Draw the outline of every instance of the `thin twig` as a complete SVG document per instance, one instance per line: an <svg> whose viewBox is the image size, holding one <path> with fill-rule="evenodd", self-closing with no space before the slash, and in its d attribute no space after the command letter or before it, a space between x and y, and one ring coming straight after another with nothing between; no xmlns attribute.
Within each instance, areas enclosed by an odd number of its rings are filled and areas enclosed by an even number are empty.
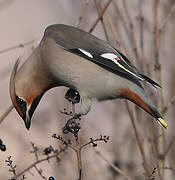
<svg viewBox="0 0 175 180"><path fill-rule="evenodd" d="M6 110L0 117L0 125L3 121L8 115L10 113L14 107L13 105L10 105Z"/></svg>
<svg viewBox="0 0 175 180"><path fill-rule="evenodd" d="M125 54L125 52L122 45L121 45L119 36L115 28L113 23L112 22L111 18L108 12L106 12L105 17L108 24L110 28L116 42L116 44L120 51L124 54ZM104 8L103 2L101 0L101 6Z"/></svg>
<svg viewBox="0 0 175 180"><path fill-rule="evenodd" d="M146 179L149 180L155 180L155 175L157 167L156 169L154 166L154 170L153 168L151 175Z"/></svg>
<svg viewBox="0 0 175 180"><path fill-rule="evenodd" d="M161 24L158 29L160 33L161 31L162 33L162 31L165 27L167 24L169 20L172 16L175 11L175 1L172 7L171 5L171 7L170 11L167 12L169 12L167 16Z"/></svg>
<svg viewBox="0 0 175 180"><path fill-rule="evenodd" d="M151 143L151 147L153 155L154 160L156 164L157 169L159 177L160 180L163 180L162 177L159 165L158 157L157 159L158 156L156 148L156 145L154 140L150 138L149 141Z"/></svg>
<svg viewBox="0 0 175 180"><path fill-rule="evenodd" d="M175 169L171 167L164 167L164 169L173 171L174 173L175 171Z"/></svg>
<svg viewBox="0 0 175 180"><path fill-rule="evenodd" d="M133 123L134 128L135 126L135 130L134 130L136 135L136 139L137 139L139 145L139 149L140 149L143 161L143 168L145 169L145 173L148 178L149 172L147 166L145 155L143 146L142 141L140 137L140 135L139 135L134 122ZM120 43L119 37L116 30L115 29L115 28L112 22L110 17L107 12L106 13L105 17L107 18L107 21L110 27L112 32L113 32L114 37L118 43L120 47L120 52L121 50L125 55L124 50ZM131 114L132 118L131 116L132 121L134 121L133 117L134 118Z"/></svg>
<svg viewBox="0 0 175 180"><path fill-rule="evenodd" d="M66 150L68 146L65 146L62 150L61 148L59 152L56 152L58 153L50 156L46 156L48 157L39 160L33 163L25 169L10 179L15 179L22 175L26 172L29 171L29 170L42 162L47 161L58 156L59 155L63 152L65 152L65 150Z"/></svg>
<svg viewBox="0 0 175 180"><path fill-rule="evenodd" d="M72 115L75 115L75 104L72 104Z"/></svg>
<svg viewBox="0 0 175 180"><path fill-rule="evenodd" d="M145 155L144 149L143 138L142 138L140 133L139 132L138 128L136 126L134 115L130 108L129 107L128 101L124 101L126 102L126 107L130 117L133 127L135 134L136 139L138 144L142 159L143 164L142 162L142 164L145 171L145 176L148 177L149 175L148 167Z"/></svg>
<svg viewBox="0 0 175 180"><path fill-rule="evenodd" d="M171 148L175 140L175 135L174 135L169 144L166 150L165 151L164 155L166 158L166 156Z"/></svg>
<svg viewBox="0 0 175 180"><path fill-rule="evenodd" d="M104 141L103 142L107 143L109 140L109 136L104 136L100 135L100 137L96 139L90 138L90 141L86 143L84 143L84 144L80 146L80 150L81 150L85 147L91 144L92 144L94 148L95 147L98 145L94 142Z"/></svg>
<svg viewBox="0 0 175 180"><path fill-rule="evenodd" d="M79 141L79 130L76 135L77 136L73 136L75 137L76 147L76 152L75 150L77 157L77 162L79 175L78 180L81 180L82 178L82 166L81 155L81 151ZM75 115L75 104L72 104L72 114Z"/></svg>
<svg viewBox="0 0 175 180"><path fill-rule="evenodd" d="M43 171L40 169L38 169L36 165L34 167L37 172L40 176L41 178L47 180L47 178L43 175Z"/></svg>
<svg viewBox="0 0 175 180"><path fill-rule="evenodd" d="M121 19L121 24L122 22L125 32L126 30L126 35L129 35L129 31L127 25L128 24L125 19L121 11L121 10L120 6L119 8L117 2L114 0L113 3L116 10L117 16L117 17Z"/></svg>
<svg viewBox="0 0 175 180"><path fill-rule="evenodd" d="M117 16L120 20L121 18L121 22L125 31L126 37L128 37L129 42L132 49L133 50L134 50L133 45L132 39L130 38L132 38L131 35L131 28L129 32L129 28L128 25L127 27L128 23L125 19L121 11L121 10L120 6L119 8L117 2L115 1L113 1L114 6L116 10ZM133 24L131 20L129 20L131 24L132 27L134 27ZM129 16L130 19L130 15L127 14L126 16ZM125 10L124 13L125 14L126 14ZM126 55L126 52L125 53Z"/></svg>
<svg viewBox="0 0 175 180"><path fill-rule="evenodd" d="M144 73L144 66L143 62L147 63L145 58L144 47L144 18L142 10L143 1L138 1L139 17L138 16L139 24L139 31L140 29L139 34L140 37L139 40L141 56L142 57L139 62L141 67L141 69Z"/></svg>
<svg viewBox="0 0 175 180"><path fill-rule="evenodd" d="M127 179L128 180L132 180L127 174L117 167L112 163L107 160L100 152L101 151L96 151L95 149L95 153L98 155L107 163L117 172Z"/></svg>
<svg viewBox="0 0 175 180"><path fill-rule="evenodd" d="M79 135L77 132L77 137L75 138L76 142L76 152L77 156L78 168L79 175L78 180L81 180L82 178L82 166L81 155L81 151L79 141Z"/></svg>
<svg viewBox="0 0 175 180"><path fill-rule="evenodd" d="M16 167L17 167L14 163L12 159L11 161L11 156L8 156L6 161L5 159L5 163L6 162L8 167L10 167L9 172L12 172L14 176L15 174L16 176Z"/></svg>
<svg viewBox="0 0 175 180"><path fill-rule="evenodd" d="M30 152L30 153L34 153L35 157L35 160L38 161L39 160L38 151L38 147L36 146L35 145L32 141L31 144L33 150L31 151Z"/></svg>
<svg viewBox="0 0 175 180"><path fill-rule="evenodd" d="M80 15L76 24L77 27L79 27L82 21L85 17L88 7L91 1L92 0L86 0L84 7L81 9L83 9L81 15Z"/></svg>
<svg viewBox="0 0 175 180"><path fill-rule="evenodd" d="M158 19L157 15L158 17L158 11L157 13L158 9L158 0L153 0L153 10L152 8L153 14L153 33L154 49L154 56L156 63L159 63L159 59L158 44L158 29L157 31L158 27Z"/></svg>
<svg viewBox="0 0 175 180"><path fill-rule="evenodd" d="M20 48L24 48L24 47L33 43L37 40L36 39L34 40L33 40L20 44L14 46L1 50L0 49L0 54L3 53L8 52L12 50L14 50Z"/></svg>
<svg viewBox="0 0 175 180"><path fill-rule="evenodd" d="M101 19L100 19L103 29L105 36L107 41L109 42L109 35L108 37L107 30L103 19L103 15ZM94 0L94 2L98 15L99 17L100 15L100 11L96 0Z"/></svg>
<svg viewBox="0 0 175 180"><path fill-rule="evenodd" d="M164 105L163 113L162 111L163 115L165 115L165 112L166 114L168 110L175 102L175 94L171 99L165 107Z"/></svg>
<svg viewBox="0 0 175 180"><path fill-rule="evenodd" d="M155 69L155 73L157 81L160 85L160 86L162 85L161 80L161 65L159 61L159 53L158 42L159 38L158 29L158 0L153 0L152 9L153 17L153 35L154 47L154 51ZM159 136L160 136L158 140L158 154L163 155L165 151L164 146L165 148L164 137L164 132L162 128L162 127L159 126L158 129ZM158 98L157 102L159 111L162 113L164 105L163 104L163 95L162 88L159 88L158 91ZM160 169L161 175L161 177L159 172L159 178L162 179L160 178L164 179L164 158L160 158L159 161L158 171L158 173Z"/></svg>
<svg viewBox="0 0 175 180"><path fill-rule="evenodd" d="M59 135L55 134L53 134L52 137L58 139L59 140L65 145L69 147L76 152L76 148L71 145L71 141L68 139L66 139Z"/></svg>
<svg viewBox="0 0 175 180"><path fill-rule="evenodd" d="M126 1L125 0L121 1L123 2L123 6L125 10L126 15L129 23L130 31L130 35L132 47L134 53L137 60L138 60L138 52L136 42L134 28L134 26L132 22L131 17L129 13L129 12Z"/></svg>
<svg viewBox="0 0 175 180"><path fill-rule="evenodd" d="M90 33L93 31L100 20L103 16L108 7L112 1L113 0L109 0L106 4L105 6L96 20L90 29L89 32Z"/></svg>

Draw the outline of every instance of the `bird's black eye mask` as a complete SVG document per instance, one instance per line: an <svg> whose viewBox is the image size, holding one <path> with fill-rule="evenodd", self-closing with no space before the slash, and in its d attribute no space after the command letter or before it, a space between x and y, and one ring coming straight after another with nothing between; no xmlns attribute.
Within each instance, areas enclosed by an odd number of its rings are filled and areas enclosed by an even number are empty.
<svg viewBox="0 0 175 180"><path fill-rule="evenodd" d="M17 96L16 97L16 101L22 112L23 116L22 118L24 119L26 116L27 107L26 106L26 102L21 98Z"/></svg>

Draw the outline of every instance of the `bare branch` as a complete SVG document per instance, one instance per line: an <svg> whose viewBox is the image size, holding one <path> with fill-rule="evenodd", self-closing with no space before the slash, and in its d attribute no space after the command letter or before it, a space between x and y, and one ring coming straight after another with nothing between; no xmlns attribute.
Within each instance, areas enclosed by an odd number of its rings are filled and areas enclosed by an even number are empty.
<svg viewBox="0 0 175 180"><path fill-rule="evenodd" d="M20 44L16 45L2 50L0 50L0 54L3 53L10 52L8 51L14 50L20 48L24 48L26 46L31 44L35 42L37 40L33 40Z"/></svg>
<svg viewBox="0 0 175 180"><path fill-rule="evenodd" d="M171 148L175 140L175 135L174 135L169 144L164 154L164 156L166 156Z"/></svg>
<svg viewBox="0 0 175 180"><path fill-rule="evenodd" d="M91 144L92 144L94 148L95 147L98 145L94 142L104 141L103 142L107 143L109 140L109 136L104 136L100 135L100 138L95 139L91 138L90 137L90 141L82 145L81 144L80 150L87 146Z"/></svg>
<svg viewBox="0 0 175 180"><path fill-rule="evenodd" d="M123 4L127 18L129 23L130 29L130 37L133 51L137 60L138 60L138 53L135 37L134 26L130 17L131 17L129 13L129 11L125 0L121 1L123 2Z"/></svg>
<svg viewBox="0 0 175 180"><path fill-rule="evenodd" d="M161 32L163 31L163 30L166 26L168 22L174 13L175 11L175 1L172 7L171 5L171 8L167 16L161 24L158 29L160 33Z"/></svg>
<svg viewBox="0 0 175 180"><path fill-rule="evenodd" d="M71 144L71 140L70 139L66 139L59 135L55 134L53 134L52 137L55 138L59 140L65 145L69 147L76 152L76 148L74 148Z"/></svg>
<svg viewBox="0 0 175 180"><path fill-rule="evenodd" d="M135 134L136 139L138 144L142 159L143 164L142 162L142 164L145 171L145 176L148 177L149 175L148 167L145 155L143 140L143 138L142 138L140 133L139 132L135 122L134 114L133 113L129 107L128 101L126 99L125 103L126 101L126 107L130 117L132 124Z"/></svg>
<svg viewBox="0 0 175 180"><path fill-rule="evenodd" d="M35 160L38 161L39 160L38 151L38 147L36 146L35 145L32 141L31 144L33 150L31 151L30 152L30 153L34 153L35 157Z"/></svg>
<svg viewBox="0 0 175 180"><path fill-rule="evenodd" d="M174 173L175 171L175 169L171 167L164 167L164 169L173 171Z"/></svg>
<svg viewBox="0 0 175 180"><path fill-rule="evenodd" d="M153 139L150 138L149 141L151 144L152 151L153 153L153 157L156 164L157 169L159 177L160 180L163 180L162 177L159 165L159 161L157 157L158 157L157 150L156 149L156 145Z"/></svg>
<svg viewBox="0 0 175 180"><path fill-rule="evenodd" d="M105 16L108 24L110 28L116 42L116 44L120 51L124 54L125 54L125 52L122 45L121 45L120 41L119 36L115 28L113 23L112 22L111 18L108 12L106 12ZM101 0L101 6L104 8L103 2Z"/></svg>
<svg viewBox="0 0 175 180"><path fill-rule="evenodd" d="M141 55L140 61L139 61L141 68L141 69L144 73L144 62L147 63L146 61L144 49L144 18L143 14L142 10L143 11L142 7L143 5L143 1L138 1L139 17L138 15L139 27L139 36L140 36L139 40L139 44ZM146 65L145 67L147 67Z"/></svg>
<svg viewBox="0 0 175 180"><path fill-rule="evenodd" d="M47 179L43 174L43 173L42 169L37 169L39 168L35 165L34 167L35 169L42 179L47 180Z"/></svg>
<svg viewBox="0 0 175 180"><path fill-rule="evenodd" d="M168 109L175 103L175 94L171 99L166 106L165 105L162 113L163 113L163 115L167 113Z"/></svg>
<svg viewBox="0 0 175 180"><path fill-rule="evenodd" d="M102 155L100 151L96 151L95 149L95 153L98 155L108 164L116 171L128 180L132 180L127 174L120 169L110 162Z"/></svg>
<svg viewBox="0 0 175 180"><path fill-rule="evenodd" d="M121 10L120 6L119 8L117 2L114 0L113 3L116 10L117 16L120 18L123 25L124 29L125 30L127 35L129 35L129 31L127 25L128 24L125 19L121 11Z"/></svg>
<svg viewBox="0 0 175 180"><path fill-rule="evenodd" d="M90 33L94 30L96 26L106 11L108 7L112 1L113 0L109 0L106 4L105 6L96 20L90 29L89 32Z"/></svg>
<svg viewBox="0 0 175 180"><path fill-rule="evenodd" d="M154 49L153 54L154 52L155 69L155 73L157 81L160 85L160 86L162 85L161 78L161 65L159 61L159 51L158 44L159 40L158 25L158 0L153 0L152 8L152 12L153 16L152 15L153 21L153 35ZM159 126L158 128L158 132L160 137L158 139L158 154L164 154L165 151L164 146L165 148L165 144L164 139L165 141L164 133L163 129ZM159 88L158 91L158 95L157 102L159 111L161 111L162 112L164 108L163 109L164 105L163 100L163 95L162 88ZM159 162L158 170L160 179L164 179L164 158L160 158L158 164Z"/></svg>
<svg viewBox="0 0 175 180"><path fill-rule="evenodd" d="M0 117L0 125L3 121L8 115L10 113L14 107L13 105L10 105L6 110Z"/></svg>
<svg viewBox="0 0 175 180"><path fill-rule="evenodd" d="M86 0L84 7L82 8L83 10L82 9L82 14L80 15L76 24L77 27L79 27L82 21L85 17L88 7L91 1L92 0Z"/></svg>
<svg viewBox="0 0 175 180"><path fill-rule="evenodd" d="M109 42L109 38L107 32L107 30L103 20L103 16L100 20L104 31L105 36L107 41ZM98 15L99 17L100 15L100 11L98 7L97 1L95 0L94 1L94 2Z"/></svg>
<svg viewBox="0 0 175 180"><path fill-rule="evenodd" d="M81 155L81 151L79 141L79 136L77 132L77 137L75 138L76 142L76 152L77 158L78 168L79 176L78 180L81 180L82 178L82 164Z"/></svg>
<svg viewBox="0 0 175 180"><path fill-rule="evenodd" d="M28 171L32 168L41 163L45 161L47 161L56 157L66 150L68 146L66 146L62 149L60 149L60 151L53 155L49 156L48 156L45 158L39 160L33 163L25 169L10 179L17 179L15 178L19 177L24 174L24 173Z"/></svg>

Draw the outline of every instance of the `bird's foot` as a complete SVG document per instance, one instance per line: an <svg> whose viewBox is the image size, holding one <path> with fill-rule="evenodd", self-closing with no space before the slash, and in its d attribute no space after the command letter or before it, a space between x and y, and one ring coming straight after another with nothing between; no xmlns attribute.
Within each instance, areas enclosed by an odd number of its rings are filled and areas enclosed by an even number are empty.
<svg viewBox="0 0 175 180"><path fill-rule="evenodd" d="M75 104L79 103L80 101L80 96L78 92L77 91L72 89L68 89L68 90L65 95L65 97L70 103Z"/></svg>
<svg viewBox="0 0 175 180"><path fill-rule="evenodd" d="M80 118L80 115L78 114L76 115L67 121L63 128L62 129L63 133L66 134L70 132L71 133L75 135L73 136L77 136L77 134L79 131L81 127L80 128L80 123L77 123L76 120Z"/></svg>

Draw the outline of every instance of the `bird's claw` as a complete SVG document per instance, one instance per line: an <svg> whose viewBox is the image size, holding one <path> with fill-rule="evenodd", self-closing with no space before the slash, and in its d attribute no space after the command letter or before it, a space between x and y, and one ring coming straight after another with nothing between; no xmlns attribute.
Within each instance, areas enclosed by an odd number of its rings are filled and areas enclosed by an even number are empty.
<svg viewBox="0 0 175 180"><path fill-rule="evenodd" d="M63 133L66 134L70 132L70 133L74 134L75 137L79 131L81 127L80 128L80 123L75 122L77 118L78 117L74 117L70 119L69 119L62 129Z"/></svg>

